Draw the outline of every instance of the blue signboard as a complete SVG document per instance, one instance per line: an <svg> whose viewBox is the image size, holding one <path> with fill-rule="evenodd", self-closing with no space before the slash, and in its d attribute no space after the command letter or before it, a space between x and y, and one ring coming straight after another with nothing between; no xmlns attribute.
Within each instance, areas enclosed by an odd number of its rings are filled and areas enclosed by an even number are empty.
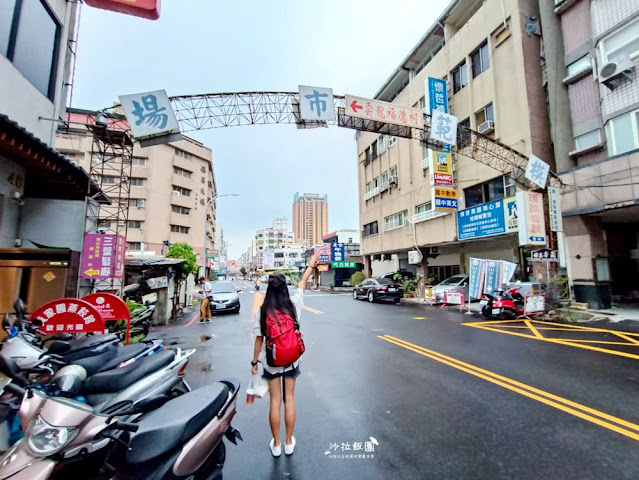
<svg viewBox="0 0 639 480"><path fill-rule="evenodd" d="M455 198L435 197L435 209L442 211L456 211L458 207L458 200Z"/></svg>
<svg viewBox="0 0 639 480"><path fill-rule="evenodd" d="M483 259L471 258L470 263L469 295L470 299L477 299L481 298L483 290L485 267L486 260Z"/></svg>
<svg viewBox="0 0 639 480"><path fill-rule="evenodd" d="M426 81L426 92L429 102L430 115L435 110L441 110L448 114L447 82L446 80L430 77L428 77ZM443 152L450 152L450 145L447 144L442 147Z"/></svg>
<svg viewBox="0 0 639 480"><path fill-rule="evenodd" d="M501 279L501 262L496 260L486 260L486 269L484 289L486 293L493 295L495 290L496 290L500 287Z"/></svg>
<svg viewBox="0 0 639 480"><path fill-rule="evenodd" d="M458 238L461 240L497 235L506 233L506 225L503 204L503 200L497 200L495 201L458 211L457 215L458 229Z"/></svg>
<svg viewBox="0 0 639 480"><path fill-rule="evenodd" d="M344 243L333 243L331 244L331 248L332 260L335 262L340 262L344 261L345 253L345 248Z"/></svg>

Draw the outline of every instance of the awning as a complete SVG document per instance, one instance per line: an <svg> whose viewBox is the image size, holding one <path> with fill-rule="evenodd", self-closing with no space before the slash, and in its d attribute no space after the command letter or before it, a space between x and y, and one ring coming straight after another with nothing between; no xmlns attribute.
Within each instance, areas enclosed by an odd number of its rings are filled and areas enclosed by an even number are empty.
<svg viewBox="0 0 639 480"><path fill-rule="evenodd" d="M90 196L100 203L111 203L109 197L105 195L84 169L71 161L55 150L44 143L5 115L0 115L0 154L26 168L25 189L25 198L38 198L72 200L84 200L86 196Z"/></svg>

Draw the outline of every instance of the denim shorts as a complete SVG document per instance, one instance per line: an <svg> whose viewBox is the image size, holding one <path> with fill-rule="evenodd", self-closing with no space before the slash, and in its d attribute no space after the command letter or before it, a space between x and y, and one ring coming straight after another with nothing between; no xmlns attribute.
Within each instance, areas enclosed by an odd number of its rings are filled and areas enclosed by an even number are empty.
<svg viewBox="0 0 639 480"><path fill-rule="evenodd" d="M276 378L283 377L297 378L301 372L298 363L298 365L291 369L281 372L273 374L268 372L265 368L263 371L262 377L266 380L271 380Z"/></svg>

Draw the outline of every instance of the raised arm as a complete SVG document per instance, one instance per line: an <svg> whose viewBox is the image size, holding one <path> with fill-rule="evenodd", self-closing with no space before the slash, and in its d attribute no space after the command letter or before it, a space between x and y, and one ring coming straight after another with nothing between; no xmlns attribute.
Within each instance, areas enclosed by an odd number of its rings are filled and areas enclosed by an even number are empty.
<svg viewBox="0 0 639 480"><path fill-rule="evenodd" d="M307 283L310 277L317 265L320 257L320 251L317 251L312 257L307 268L301 278L298 288L303 289L301 290L306 290Z"/></svg>

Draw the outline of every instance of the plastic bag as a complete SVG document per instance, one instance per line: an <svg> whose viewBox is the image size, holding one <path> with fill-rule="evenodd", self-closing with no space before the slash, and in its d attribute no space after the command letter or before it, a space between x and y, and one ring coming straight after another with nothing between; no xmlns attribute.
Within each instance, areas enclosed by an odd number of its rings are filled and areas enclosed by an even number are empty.
<svg viewBox="0 0 639 480"><path fill-rule="evenodd" d="M268 383L262 377L258 375L254 375L248 385L246 392L247 395L246 400L246 404L252 404L256 396L260 398L264 397L268 391Z"/></svg>

